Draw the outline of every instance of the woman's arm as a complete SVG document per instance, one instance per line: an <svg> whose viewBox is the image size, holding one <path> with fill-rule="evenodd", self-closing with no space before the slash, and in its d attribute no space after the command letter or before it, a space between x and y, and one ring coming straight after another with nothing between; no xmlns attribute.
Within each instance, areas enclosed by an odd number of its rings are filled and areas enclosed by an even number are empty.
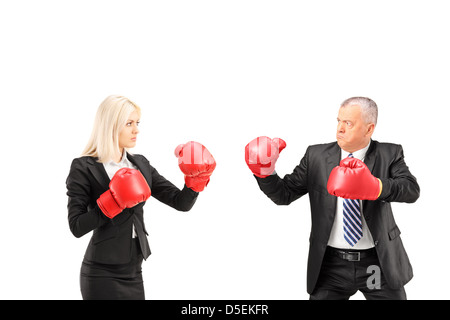
<svg viewBox="0 0 450 320"><path fill-rule="evenodd" d="M70 229L74 236L78 238L95 229L109 222L109 219L102 212L95 201L93 205L91 202L91 185L88 176L87 170L80 159L74 159L71 166L70 172L66 181L68 200L68 219Z"/></svg>
<svg viewBox="0 0 450 320"><path fill-rule="evenodd" d="M152 196L158 200L166 204L179 211L189 211L193 206L197 198L199 193L194 191L186 186L181 190L169 181L159 174L157 170L150 165L152 176Z"/></svg>

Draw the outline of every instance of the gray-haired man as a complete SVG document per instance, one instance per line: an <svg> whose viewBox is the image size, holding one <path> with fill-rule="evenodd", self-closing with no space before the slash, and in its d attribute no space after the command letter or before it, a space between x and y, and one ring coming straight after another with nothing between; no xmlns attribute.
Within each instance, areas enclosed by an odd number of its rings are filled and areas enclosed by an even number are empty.
<svg viewBox="0 0 450 320"><path fill-rule="evenodd" d="M274 202L279 205L287 205L308 193L310 201L312 222L307 277L307 290L311 299L347 299L359 290L369 299L406 299L404 286L413 276L412 268L400 237L400 231L394 219L390 202L414 202L419 198L420 189L415 178L410 172L405 162L401 145L381 143L371 139L377 120L377 105L371 99L363 97L354 97L344 101L339 108L336 142L309 146L299 165L295 167L292 173L280 178L274 171L276 161L279 155L278 144L266 137L258 137L258 143L252 142L246 148L246 161L253 173L261 190ZM270 173L265 169L273 168Z"/></svg>

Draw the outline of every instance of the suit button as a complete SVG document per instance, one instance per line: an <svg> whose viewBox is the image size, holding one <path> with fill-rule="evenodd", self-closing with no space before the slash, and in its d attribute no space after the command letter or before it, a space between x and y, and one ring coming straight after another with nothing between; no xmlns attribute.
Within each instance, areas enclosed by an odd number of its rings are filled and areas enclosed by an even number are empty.
<svg viewBox="0 0 450 320"><path fill-rule="evenodd" d="M378 242L378 240L375 240L374 243L375 246L377 246Z"/></svg>

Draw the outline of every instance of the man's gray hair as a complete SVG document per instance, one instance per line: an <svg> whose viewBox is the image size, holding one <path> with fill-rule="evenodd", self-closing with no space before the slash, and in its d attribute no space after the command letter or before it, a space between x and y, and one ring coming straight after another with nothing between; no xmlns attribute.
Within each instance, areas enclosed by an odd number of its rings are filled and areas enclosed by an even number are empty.
<svg viewBox="0 0 450 320"><path fill-rule="evenodd" d="M377 104L372 100L370 98L364 97L354 97L347 99L343 102L342 101L341 107L345 107L351 105L358 105L361 107L362 115L366 123L372 123L377 124L378 110Z"/></svg>

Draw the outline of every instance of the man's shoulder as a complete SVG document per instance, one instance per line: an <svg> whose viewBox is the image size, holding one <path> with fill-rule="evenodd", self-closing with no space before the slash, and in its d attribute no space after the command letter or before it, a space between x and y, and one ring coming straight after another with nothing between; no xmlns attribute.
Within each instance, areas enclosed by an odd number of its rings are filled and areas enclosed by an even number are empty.
<svg viewBox="0 0 450 320"><path fill-rule="evenodd" d="M371 141L372 145L371 148L369 148L378 152L393 153L395 153L402 149L402 147L400 144L385 142L381 142L374 140Z"/></svg>
<svg viewBox="0 0 450 320"><path fill-rule="evenodd" d="M384 142L380 142L372 139L371 144L371 149L380 150L393 151L403 147L400 144ZM340 148L339 147L336 141L334 142L319 144L310 145L308 148L309 151L314 152L318 152L333 151L334 149L338 150Z"/></svg>
<svg viewBox="0 0 450 320"><path fill-rule="evenodd" d="M400 146L400 144L387 142L380 142L376 140L372 140L372 143L380 147L391 148L396 148Z"/></svg>
<svg viewBox="0 0 450 320"><path fill-rule="evenodd" d="M336 141L334 142L326 143L310 145L308 148L308 151L316 153L317 152L323 152L335 149L337 148L338 149L339 147Z"/></svg>

